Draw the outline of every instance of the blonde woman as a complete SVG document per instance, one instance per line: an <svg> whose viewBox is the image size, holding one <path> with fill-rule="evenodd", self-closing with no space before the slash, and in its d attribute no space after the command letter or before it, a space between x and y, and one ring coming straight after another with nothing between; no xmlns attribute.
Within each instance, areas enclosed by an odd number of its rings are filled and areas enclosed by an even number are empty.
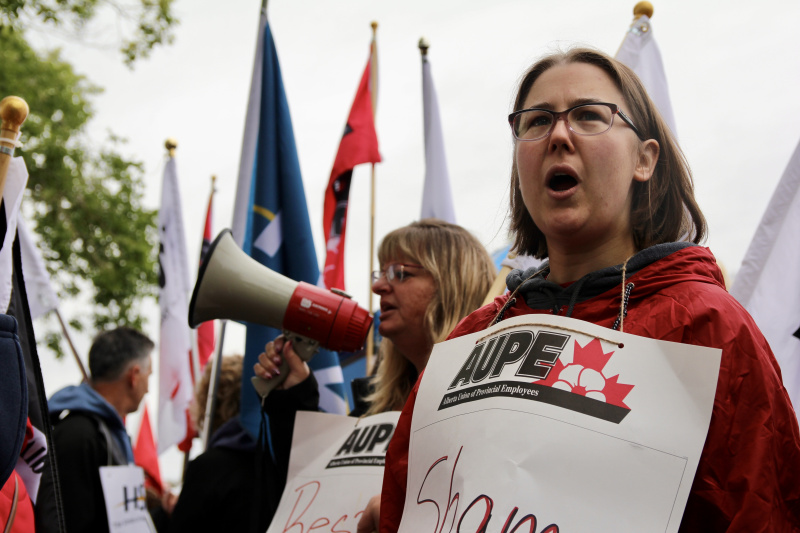
<svg viewBox="0 0 800 533"><path fill-rule="evenodd" d="M436 219L423 219L392 231L383 238L378 250L380 270L373 272L372 291L380 297L380 317L379 332L383 337L380 348L378 370L371 382L372 393L367 397L369 415L394 410L401 410L420 373L426 365L434 344L445 339L462 318L479 307L491 286L495 272L491 258L478 240L462 227ZM269 379L277 370L283 356L292 369L285 383L297 383L310 374L291 348L291 344L280 338L267 345L254 368L256 375ZM358 531L373 531L377 527L380 496L375 496L370 502L358 526Z"/></svg>

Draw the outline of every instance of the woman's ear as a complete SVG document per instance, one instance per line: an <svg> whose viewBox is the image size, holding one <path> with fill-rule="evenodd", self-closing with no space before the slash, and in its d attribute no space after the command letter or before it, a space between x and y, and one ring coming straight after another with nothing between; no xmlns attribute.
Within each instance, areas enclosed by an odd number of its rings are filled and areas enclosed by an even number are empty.
<svg viewBox="0 0 800 533"><path fill-rule="evenodd" d="M650 139L643 142L639 150L638 161L634 173L634 178L636 181L645 182L649 180L654 172L660 151L659 143L654 139Z"/></svg>

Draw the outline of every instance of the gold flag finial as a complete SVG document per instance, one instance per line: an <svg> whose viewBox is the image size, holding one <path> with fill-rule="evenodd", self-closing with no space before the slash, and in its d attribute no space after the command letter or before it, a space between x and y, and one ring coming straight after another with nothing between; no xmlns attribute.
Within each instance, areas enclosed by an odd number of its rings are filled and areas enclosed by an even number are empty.
<svg viewBox="0 0 800 533"><path fill-rule="evenodd" d="M373 31L373 34L375 34L378 26L378 22L376 21L372 21L371 23L371 27Z"/></svg>
<svg viewBox="0 0 800 533"><path fill-rule="evenodd" d="M423 37L421 37L418 43L418 46L421 52L422 57L423 56L427 56L428 49L430 46L429 42Z"/></svg>
<svg viewBox="0 0 800 533"><path fill-rule="evenodd" d="M27 117L29 113L29 109L28 105L22 98L15 96L4 97L0 103L0 153L0 200L3 195L8 171L14 152L14 148L19 146L17 139L19 135L20 127Z"/></svg>
<svg viewBox="0 0 800 533"><path fill-rule="evenodd" d="M12 131L15 135L20 132L20 127L27 117L29 113L29 108L27 103L22 98L15 96L7 96L0 101L0 119L2 119L2 130Z"/></svg>
<svg viewBox="0 0 800 533"><path fill-rule="evenodd" d="M637 3L633 8L634 20L639 18L644 15L651 19L653 15L654 9L652 3L644 0Z"/></svg>
<svg viewBox="0 0 800 533"><path fill-rule="evenodd" d="M168 152L169 158L174 158L176 149L178 145L177 140L171 137L166 140L164 145Z"/></svg>

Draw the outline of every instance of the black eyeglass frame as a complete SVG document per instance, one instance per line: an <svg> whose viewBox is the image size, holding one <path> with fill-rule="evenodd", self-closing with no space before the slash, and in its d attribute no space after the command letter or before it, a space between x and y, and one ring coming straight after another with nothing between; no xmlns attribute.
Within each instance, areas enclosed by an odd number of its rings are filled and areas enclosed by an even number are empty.
<svg viewBox="0 0 800 533"><path fill-rule="evenodd" d="M594 136L603 134L610 130L613 125L613 120L615 115L619 115L622 120L631 127L640 140L644 140L641 134L630 118L625 114L617 104L602 102L588 102L579 104L560 112L542 108L530 108L516 111L508 115L508 121L511 128L513 137L517 140L525 142L537 141L548 137L552 132L556 124L561 117L565 117L565 122L570 131L578 135L585 136ZM578 108L588 106L595 106L600 105L610 108L612 112L612 117L608 129L597 133L581 133L574 130L571 125L567 117L570 112ZM541 111L551 114L553 118L550 128L545 135L532 139L527 139L518 137L514 127L514 121L516 117L530 111Z"/></svg>

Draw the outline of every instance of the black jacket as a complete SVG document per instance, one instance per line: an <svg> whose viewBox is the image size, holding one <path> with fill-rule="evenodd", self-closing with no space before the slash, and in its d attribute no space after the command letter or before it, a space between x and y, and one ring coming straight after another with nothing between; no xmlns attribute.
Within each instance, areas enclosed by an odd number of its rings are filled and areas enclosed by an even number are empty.
<svg viewBox="0 0 800 533"><path fill-rule="evenodd" d="M211 438L208 449L188 464L181 493L171 519L171 532L223 531L239 532L256 531L263 533L267 529L281 497L286 480L296 410L316 410L319 399L317 383L312 374L310 378L288 390L274 390L266 399L265 410L269 417L269 425L274 458L268 453L261 455L257 449L256 442L239 423L238 419L229 420L218 429Z"/></svg>

